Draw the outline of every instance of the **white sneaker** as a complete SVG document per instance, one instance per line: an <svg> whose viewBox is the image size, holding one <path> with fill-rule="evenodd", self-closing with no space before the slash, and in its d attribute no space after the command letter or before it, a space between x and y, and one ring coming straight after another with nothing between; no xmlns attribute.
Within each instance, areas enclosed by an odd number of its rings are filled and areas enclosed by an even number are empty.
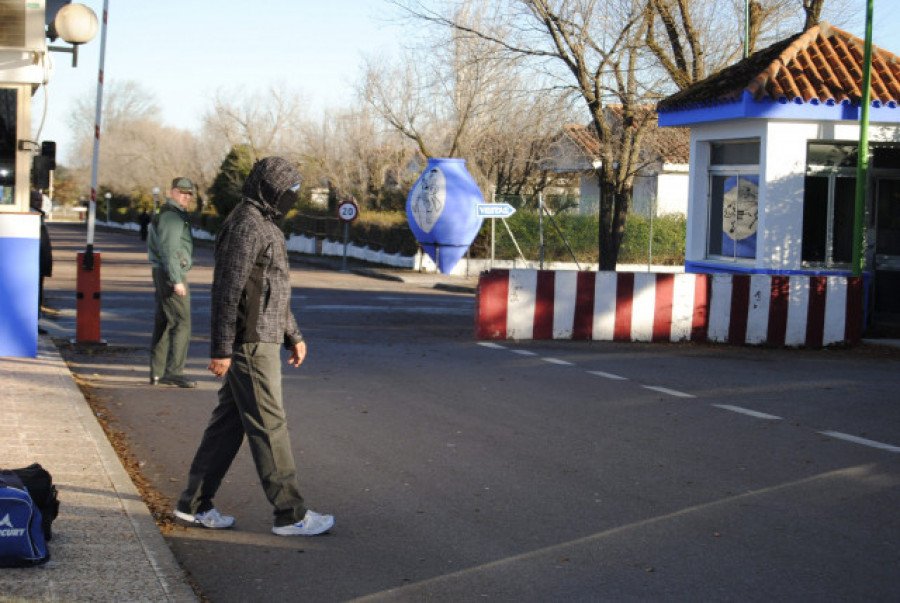
<svg viewBox="0 0 900 603"><path fill-rule="evenodd" d="M334 517L330 515L324 515L308 510L303 519L299 522L284 526L276 526L272 528L272 532L277 535L284 536L309 536L318 535L328 531L334 526Z"/></svg>
<svg viewBox="0 0 900 603"><path fill-rule="evenodd" d="M193 515L188 513L182 512L176 509L173 514L178 518L193 525L210 529L224 529L231 528L234 524L234 517L222 515L214 508L207 511Z"/></svg>

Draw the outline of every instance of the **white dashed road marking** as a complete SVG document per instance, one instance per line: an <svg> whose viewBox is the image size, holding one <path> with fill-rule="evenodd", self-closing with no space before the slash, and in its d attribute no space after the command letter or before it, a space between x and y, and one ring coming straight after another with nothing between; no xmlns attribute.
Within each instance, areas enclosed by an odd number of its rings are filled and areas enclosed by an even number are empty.
<svg viewBox="0 0 900 603"><path fill-rule="evenodd" d="M507 349L503 346L492 342L478 342L478 345L488 348L493 349Z"/></svg>
<svg viewBox="0 0 900 603"><path fill-rule="evenodd" d="M820 434L850 442L895 453L900 452L900 447L890 445L867 439L838 432L830 431L821 431Z"/></svg>
<svg viewBox="0 0 900 603"><path fill-rule="evenodd" d="M776 416L740 407L729 405L713 404L714 407L761 419L770 420L780 420L783 418Z"/></svg>
<svg viewBox="0 0 900 603"><path fill-rule="evenodd" d="M837 439L877 449L896 453L900 452L900 447L834 431L819 431L820 434ZM737 406L722 404L711 404L713 407L728 411L763 420L774 421L784 420L781 417ZM659 386L641 385L642 388L681 398L696 398L695 395ZM538 354L529 350L517 349L511 349L499 344L491 342L477 342L478 345L488 348L506 350L522 356L537 356ZM612 380L626 381L630 378L610 373L601 371L585 371L589 374ZM550 357L543 357L543 361L553 364L565 366L575 366L573 362Z"/></svg>
<svg viewBox="0 0 900 603"><path fill-rule="evenodd" d="M564 366L570 366L574 365L574 363L567 361L555 358L550 357L546 357L542 360L549 363Z"/></svg>
<svg viewBox="0 0 900 603"><path fill-rule="evenodd" d="M615 380L628 380L628 377L620 376L615 374L599 371L586 371L590 374L594 375L608 379Z"/></svg>
<svg viewBox="0 0 900 603"><path fill-rule="evenodd" d="M676 397L687 398L695 398L695 395L682 392L663 387L656 386L642 385L643 388Z"/></svg>

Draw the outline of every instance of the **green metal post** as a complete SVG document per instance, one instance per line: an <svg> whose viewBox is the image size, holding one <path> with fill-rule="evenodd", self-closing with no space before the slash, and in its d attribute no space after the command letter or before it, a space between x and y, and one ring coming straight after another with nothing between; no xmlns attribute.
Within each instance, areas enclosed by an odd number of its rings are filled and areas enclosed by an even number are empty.
<svg viewBox="0 0 900 603"><path fill-rule="evenodd" d="M865 262L864 246L865 242L865 208L868 170L868 140L869 110L871 102L872 29L874 0L867 0L867 6L861 108L856 189L854 221L854 233L852 263L852 275L856 277L861 276Z"/></svg>

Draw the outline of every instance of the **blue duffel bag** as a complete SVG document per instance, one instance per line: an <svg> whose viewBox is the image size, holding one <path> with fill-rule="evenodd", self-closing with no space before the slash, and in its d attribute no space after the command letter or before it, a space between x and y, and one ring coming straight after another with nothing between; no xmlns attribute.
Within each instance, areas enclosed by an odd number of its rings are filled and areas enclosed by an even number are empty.
<svg viewBox="0 0 900 603"><path fill-rule="evenodd" d="M42 564L49 560L49 554L42 527L42 515L22 481L15 472L8 470L0 471L0 567L24 567Z"/></svg>

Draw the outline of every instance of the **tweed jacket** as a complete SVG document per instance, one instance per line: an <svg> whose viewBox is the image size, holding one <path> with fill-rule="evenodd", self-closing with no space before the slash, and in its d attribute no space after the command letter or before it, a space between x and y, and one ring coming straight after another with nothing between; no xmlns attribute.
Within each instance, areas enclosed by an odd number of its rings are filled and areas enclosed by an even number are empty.
<svg viewBox="0 0 900 603"><path fill-rule="evenodd" d="M278 202L291 187L300 183L301 177L290 164L270 161L279 158L268 158L256 164L244 187L242 201L229 215L216 237L214 277L211 294L211 358L228 358L239 345L254 342L281 343L290 347L303 339L295 318L290 309L291 295L290 271L284 236L276 221L279 217Z"/></svg>

